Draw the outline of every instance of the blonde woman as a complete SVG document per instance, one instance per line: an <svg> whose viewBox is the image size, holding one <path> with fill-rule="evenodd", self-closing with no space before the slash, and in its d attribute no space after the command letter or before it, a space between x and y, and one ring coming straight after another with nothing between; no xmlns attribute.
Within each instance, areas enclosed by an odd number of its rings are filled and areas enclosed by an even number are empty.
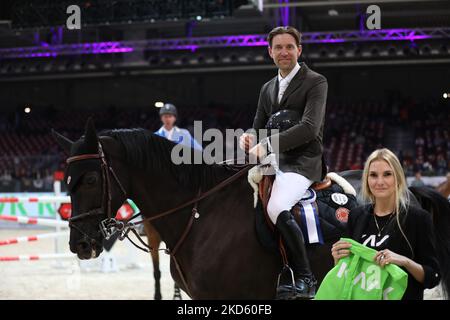
<svg viewBox="0 0 450 320"><path fill-rule="evenodd" d="M354 209L350 212L346 236L378 251L374 259L376 263L383 267L388 264L396 264L405 270L408 274L408 285L403 297L404 300L414 300L423 299L423 292L425 288L432 288L440 282L440 274L436 255L434 235L430 213L409 204L406 180L399 159L389 150L385 148L376 150L368 158L364 166L361 194L368 204ZM350 243L338 240L332 247L332 253L335 263L340 259L349 255Z"/></svg>

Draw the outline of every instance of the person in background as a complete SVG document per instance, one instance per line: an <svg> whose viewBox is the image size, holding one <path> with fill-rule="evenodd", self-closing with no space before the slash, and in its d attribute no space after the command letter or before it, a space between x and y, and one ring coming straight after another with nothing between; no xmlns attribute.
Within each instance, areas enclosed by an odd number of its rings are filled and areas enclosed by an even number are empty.
<svg viewBox="0 0 450 320"><path fill-rule="evenodd" d="M177 108L173 104L167 103L162 107L161 106L159 113L162 124L163 124L161 128L154 133L176 143L180 143L193 148L197 150L202 150L202 146L192 137L188 130L180 128L175 125L178 115Z"/></svg>
<svg viewBox="0 0 450 320"><path fill-rule="evenodd" d="M425 186L425 184L422 179L422 176L420 171L417 171L415 174L415 179L411 182L411 186L416 187L421 187Z"/></svg>

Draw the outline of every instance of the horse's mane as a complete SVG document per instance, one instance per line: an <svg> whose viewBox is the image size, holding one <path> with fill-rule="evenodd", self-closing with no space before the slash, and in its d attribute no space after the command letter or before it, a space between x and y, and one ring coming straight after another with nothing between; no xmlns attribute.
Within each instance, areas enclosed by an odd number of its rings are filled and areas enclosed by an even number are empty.
<svg viewBox="0 0 450 320"><path fill-rule="evenodd" d="M108 130L101 132L100 136L108 136L118 141L124 147L127 164L139 169L157 171L172 175L182 186L197 188L200 187L204 190L209 188L229 175L231 173L225 167L217 164L206 164L202 162L201 164L181 164L177 165L172 162L171 155L172 149L176 144L145 129L139 128L133 129L118 129ZM191 149L192 160L195 153L201 153L197 150Z"/></svg>

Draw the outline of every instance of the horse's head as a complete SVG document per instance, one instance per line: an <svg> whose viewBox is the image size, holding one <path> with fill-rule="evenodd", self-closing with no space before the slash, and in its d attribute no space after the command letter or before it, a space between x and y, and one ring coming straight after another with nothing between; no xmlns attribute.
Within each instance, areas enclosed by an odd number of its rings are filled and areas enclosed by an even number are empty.
<svg viewBox="0 0 450 320"><path fill-rule="evenodd" d="M70 250L81 259L97 258L103 249L103 241L104 237L100 229L100 223L106 219L115 217L117 210L126 199L125 190L119 177L123 171L123 163L116 161L113 166L112 159L114 154L120 154L117 144L111 137L98 138L92 119L88 119L85 134L75 143L53 130L53 134L58 143L69 155L65 175L65 181L71 198L72 214L69 220L70 232Z"/></svg>

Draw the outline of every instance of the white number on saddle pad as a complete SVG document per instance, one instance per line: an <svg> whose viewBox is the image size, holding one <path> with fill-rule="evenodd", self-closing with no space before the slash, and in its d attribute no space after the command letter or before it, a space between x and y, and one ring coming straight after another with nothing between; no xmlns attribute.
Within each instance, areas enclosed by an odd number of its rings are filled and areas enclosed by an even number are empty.
<svg viewBox="0 0 450 320"><path fill-rule="evenodd" d="M339 193L333 193L331 196L332 201L337 204L340 205L344 205L348 202L348 198L345 194Z"/></svg>

